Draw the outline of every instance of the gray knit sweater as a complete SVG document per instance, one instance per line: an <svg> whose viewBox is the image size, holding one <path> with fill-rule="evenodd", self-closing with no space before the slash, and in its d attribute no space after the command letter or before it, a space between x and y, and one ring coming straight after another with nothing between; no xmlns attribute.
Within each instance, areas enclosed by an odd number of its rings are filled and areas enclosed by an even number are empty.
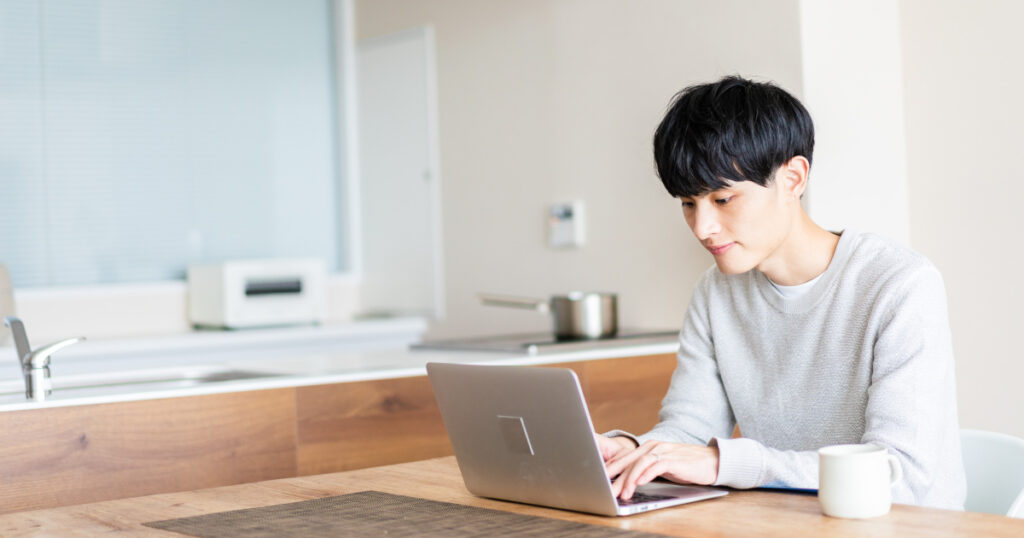
<svg viewBox="0 0 1024 538"><path fill-rule="evenodd" d="M769 486L817 489L818 481L817 449L830 444L873 443L886 447L901 461L905 480L893 490L894 502L963 510L966 489L959 438L953 360L944 286L938 270L921 255L875 235L844 231L828 269L805 295L788 299L777 292L765 275L756 269L740 275L724 275L714 266L698 281L681 331L678 362L655 429L639 438L700 444L717 443L720 454L718 485L746 488ZM743 438L730 439L733 427L738 424Z"/></svg>

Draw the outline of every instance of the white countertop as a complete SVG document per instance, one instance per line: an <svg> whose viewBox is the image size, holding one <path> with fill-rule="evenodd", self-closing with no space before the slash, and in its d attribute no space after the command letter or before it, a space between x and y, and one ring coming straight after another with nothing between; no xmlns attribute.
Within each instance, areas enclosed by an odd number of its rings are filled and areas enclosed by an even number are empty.
<svg viewBox="0 0 1024 538"><path fill-rule="evenodd" d="M184 349L172 360L149 361L143 366L138 360L127 367L124 360L81 359L61 364L56 357L52 366L55 391L43 402L25 401L21 376L0 375L0 411L7 411L118 402L358 381L424 375L427 362L441 362L506 365L534 365L608 358L673 353L678 349L678 342L671 340L655 343L631 343L624 339L622 344L603 348L537 355L468 351L409 350L406 343L392 347L356 350L325 351L321 348L236 352L196 353ZM61 381L73 385L97 385L114 376L124 379L134 376L156 379L165 376L169 379L192 373L198 375L210 372L232 371L256 372L267 376L263 377L196 384L187 380L153 383L61 388Z"/></svg>

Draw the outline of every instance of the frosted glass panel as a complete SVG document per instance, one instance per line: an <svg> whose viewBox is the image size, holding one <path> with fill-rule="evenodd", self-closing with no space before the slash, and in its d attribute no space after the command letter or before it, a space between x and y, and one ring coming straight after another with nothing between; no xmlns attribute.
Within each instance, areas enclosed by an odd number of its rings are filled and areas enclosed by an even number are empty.
<svg viewBox="0 0 1024 538"><path fill-rule="evenodd" d="M339 249L338 180L336 157L332 16L328 0L63 0L0 0L0 226L0 260L8 264L16 287L182 279L188 263L239 258L297 256L322 258L333 268L343 267Z"/></svg>
<svg viewBox="0 0 1024 538"><path fill-rule="evenodd" d="M25 0L17 2L0 1L0 260L8 265L16 283L28 280L27 275L43 274L45 270L46 243L39 240L46 228L46 204L42 174L41 61L38 43L39 19L36 1Z"/></svg>

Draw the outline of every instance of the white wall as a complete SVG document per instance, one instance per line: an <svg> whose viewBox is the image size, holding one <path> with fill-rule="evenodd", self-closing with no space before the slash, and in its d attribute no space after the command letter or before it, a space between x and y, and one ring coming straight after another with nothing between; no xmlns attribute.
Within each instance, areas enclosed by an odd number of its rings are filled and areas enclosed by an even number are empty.
<svg viewBox="0 0 1024 538"><path fill-rule="evenodd" d="M910 243L910 224L906 167L899 4L890 0L864 0L856 2L838 2L831 0L800 0L802 44L804 103L815 120L816 142L811 176L805 201L809 215L826 229L841 230L848 227L879 233L904 244Z"/></svg>
<svg viewBox="0 0 1024 538"><path fill-rule="evenodd" d="M1024 42L1017 25L1024 17L1024 4L1010 0L975 2L917 0L853 2L801 1L804 100L815 119L818 141L807 205L813 218L832 230L850 225L902 240L937 264L946 282L957 369L961 426L997 430L1024 437L1024 421L1017 409L1024 408L1024 366L1014 334L1024 326L1024 288L1012 284L1024 259L1015 236L1024 219L1015 204L1024 194L1023 173L1015 169L1013 158L1022 139L1019 126L1024 124L1024 107L1019 96L1024 76L1019 66L1024 55Z"/></svg>
<svg viewBox="0 0 1024 538"><path fill-rule="evenodd" d="M367 0L356 2L357 37L366 38L427 23L436 28L447 318L430 329L433 338L549 330L549 321L536 313L479 306L474 294L485 291L541 296L580 288L619 292L621 327L678 329L695 280L713 261L688 232L677 203L662 189L653 167L651 137L671 97L684 86L733 73L771 79L799 95L801 77L797 1L754 2L557 0ZM582 198L587 205L587 245L579 250L557 251L545 247L545 210L549 203Z"/></svg>
<svg viewBox="0 0 1024 538"><path fill-rule="evenodd" d="M1018 283L1024 262L1019 230L1024 226L1024 172L1016 159L1021 152L1024 109L1021 89L1024 85L1024 36L1019 29L1024 16L1024 3L1011 0L960 1L952 0L904 0L901 5L912 246L934 261L945 277L957 365L961 425L968 427L1000 430L1024 438L1024 355L1019 337L1024 331L1024 287Z"/></svg>
<svg viewBox="0 0 1024 538"><path fill-rule="evenodd" d="M473 293L484 290L540 295L576 288L601 288L621 292L623 326L677 327L693 281L712 262L686 231L677 209L658 184L651 162L650 136L670 96L684 85L731 73L772 78L804 99L816 121L818 142L807 201L809 212L826 227L871 230L910 244L937 264L946 280L957 365L962 426L1001 430L1024 437L1024 420L1014 411L1024 407L1024 365L1014 336L1023 324L1024 287L1012 285L1024 259L1016 234L1024 219L1015 205L1024 189L1015 161L1024 115L1018 88L1024 87L1024 40L1017 23L1024 18L1024 4L1012 0L975 2L916 0L835 3L818 0L763 2L509 0L361 0L357 2L357 33L363 38L432 21L437 26L448 318L431 329L434 337L547 329L545 321L525 312L490 310L476 305ZM544 248L543 210L547 203L579 197L588 202L590 243L579 251L559 252Z"/></svg>

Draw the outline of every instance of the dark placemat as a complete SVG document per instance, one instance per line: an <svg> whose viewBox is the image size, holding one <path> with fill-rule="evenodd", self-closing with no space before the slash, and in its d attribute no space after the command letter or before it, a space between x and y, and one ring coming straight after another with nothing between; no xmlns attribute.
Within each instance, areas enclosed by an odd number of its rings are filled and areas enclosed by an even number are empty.
<svg viewBox="0 0 1024 538"><path fill-rule="evenodd" d="M355 493L284 504L145 523L149 527L200 537L244 536L248 538L291 536L309 537L350 535L425 536L510 536L637 537L657 535L614 528L513 513L372 491Z"/></svg>

